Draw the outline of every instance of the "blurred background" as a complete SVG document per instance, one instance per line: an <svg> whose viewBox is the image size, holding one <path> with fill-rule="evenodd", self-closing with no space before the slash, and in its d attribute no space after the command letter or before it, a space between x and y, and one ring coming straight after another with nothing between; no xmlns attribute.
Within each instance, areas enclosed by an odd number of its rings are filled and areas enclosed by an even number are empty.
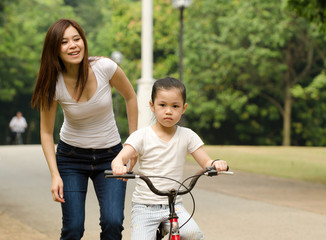
<svg viewBox="0 0 326 240"><path fill-rule="evenodd" d="M325 33L326 5L325 1L279 0L275 1L257 0L193 0L189 6L178 9L173 6L171 0L153 0L153 78L158 79L169 75L183 80L187 88L188 106L184 124L195 131L210 145L326 146L326 76L325 69L326 37ZM137 90L137 81L141 76L141 0L0 0L0 145L9 144L10 134L9 121L20 110L28 123L24 136L24 144L39 144L39 111L30 108L30 102L38 71L45 34L52 23L60 18L71 18L79 22L86 32L89 48L89 55L115 57L119 51L119 64ZM128 132L124 101L114 93L114 104L117 121L123 140L127 137ZM54 136L57 141L63 115L59 107ZM182 75L180 76L180 56L183 61ZM183 37L180 43L180 33ZM183 26L182 33L179 26Z"/></svg>

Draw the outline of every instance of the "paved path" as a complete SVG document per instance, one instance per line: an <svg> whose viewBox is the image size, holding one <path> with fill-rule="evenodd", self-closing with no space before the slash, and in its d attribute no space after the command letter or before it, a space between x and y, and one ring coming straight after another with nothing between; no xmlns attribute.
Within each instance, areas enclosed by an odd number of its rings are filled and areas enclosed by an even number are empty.
<svg viewBox="0 0 326 240"><path fill-rule="evenodd" d="M194 217L209 240L221 239L228 240L267 240L271 239L286 240L305 240L309 239L322 240L326 239L326 186L298 181L281 179L239 172L232 176L220 176L212 178L201 178L193 193L196 200L196 211ZM50 190L50 178L45 160L40 145L25 145L23 146L0 146L0 240L52 240L59 239L60 221L61 216L59 204L52 201ZM86 232L83 240L94 240L99 239L98 212L97 201L92 187L90 184L87 202ZM126 202L126 214L124 239L128 240L130 233L129 229L130 223L130 197L134 185L133 181L129 181ZM187 163L185 174L187 176L199 170L196 164ZM191 210L191 202L190 197L185 197L184 201L187 208Z"/></svg>

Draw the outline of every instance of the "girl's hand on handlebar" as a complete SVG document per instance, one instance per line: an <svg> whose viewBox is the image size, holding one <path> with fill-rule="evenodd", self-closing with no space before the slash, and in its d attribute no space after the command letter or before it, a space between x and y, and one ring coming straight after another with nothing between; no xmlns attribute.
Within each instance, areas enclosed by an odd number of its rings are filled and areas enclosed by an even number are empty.
<svg viewBox="0 0 326 240"><path fill-rule="evenodd" d="M113 175L123 175L127 173L127 166L123 165L112 165L112 169ZM127 179L117 178L118 179L125 181L127 181Z"/></svg>
<svg viewBox="0 0 326 240"><path fill-rule="evenodd" d="M112 161L111 165L112 171L114 175L122 175L126 173L127 172L127 168L120 159L116 158Z"/></svg>
<svg viewBox="0 0 326 240"><path fill-rule="evenodd" d="M114 175L122 175L126 174L128 170L127 165L129 162L130 164L130 171L131 171L135 164L137 160L138 155L134 148L127 144L123 146L123 148L111 163L111 168L113 172Z"/></svg>
<svg viewBox="0 0 326 240"><path fill-rule="evenodd" d="M228 167L227 162L223 160L217 160L211 163L213 164L210 166L215 167L218 172L223 171L227 171Z"/></svg>
<svg viewBox="0 0 326 240"><path fill-rule="evenodd" d="M65 201L63 197L63 182L61 178L62 177L53 177L52 180L52 184L51 189L53 200L57 202L64 203Z"/></svg>
<svg viewBox="0 0 326 240"><path fill-rule="evenodd" d="M114 175L123 175L127 173L127 166L123 165L118 165L120 166L114 166L112 169Z"/></svg>

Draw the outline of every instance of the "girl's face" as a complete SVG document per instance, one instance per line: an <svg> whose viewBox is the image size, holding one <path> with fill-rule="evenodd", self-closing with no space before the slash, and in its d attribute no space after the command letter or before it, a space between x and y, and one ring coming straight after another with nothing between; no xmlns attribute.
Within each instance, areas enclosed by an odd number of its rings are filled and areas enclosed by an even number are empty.
<svg viewBox="0 0 326 240"><path fill-rule="evenodd" d="M61 46L59 56L64 63L65 65L74 64L80 64L83 59L84 55L84 49L85 49L83 40L76 29L72 26L70 26L65 30L61 44Z"/></svg>
<svg viewBox="0 0 326 240"><path fill-rule="evenodd" d="M182 115L185 111L187 107L187 104L184 104L182 96L179 89L175 88L171 89L167 89L169 90L161 89L157 91L156 98L154 99L154 103L150 102L150 105L151 109L155 116L158 123L165 127L172 127L177 123L178 123Z"/></svg>

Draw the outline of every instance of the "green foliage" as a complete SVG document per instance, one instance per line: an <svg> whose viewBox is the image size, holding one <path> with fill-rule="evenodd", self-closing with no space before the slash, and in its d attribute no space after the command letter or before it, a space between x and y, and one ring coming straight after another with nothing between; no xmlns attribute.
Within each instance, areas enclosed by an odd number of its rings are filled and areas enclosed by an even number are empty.
<svg viewBox="0 0 326 240"><path fill-rule="evenodd" d="M188 107L186 114L186 125L200 134L207 144L278 145L282 143L282 129L285 100L285 87L289 84L292 103L291 139L294 145L325 146L326 99L324 66L325 38L315 24L309 24L303 19L288 10L290 5L298 7L296 13L304 12L312 21L323 22L324 9L320 1L291 0L279 1L249 0L245 1L231 0L203 0L193 2L184 12L184 81L187 87ZM45 34L51 24L59 18L72 18L78 21L84 29L88 40L90 55L105 56L110 57L114 51L119 51L125 56L120 65L136 89L137 81L141 76L141 1L133 0L3 0L0 4L0 104L1 110L0 125L5 127L17 109L22 110L30 124L29 134L31 143L39 143L39 113L30 109L28 105L36 79ZM179 11L173 8L170 0L153 0L154 20L153 31L154 65L153 74L155 79L167 76L178 77L179 31ZM122 97L116 94L114 89L114 104L117 121L123 140L128 136L128 131L125 106ZM55 136L56 141L63 117L58 108ZM0 143L4 142L7 127L5 132L0 134Z"/></svg>
<svg viewBox="0 0 326 240"><path fill-rule="evenodd" d="M230 140L234 142L235 137L238 144L281 144L280 131L276 131L268 126L278 127L281 131L280 121L286 114L284 107L286 100L286 86L298 83L303 85L308 84L313 72L319 73L324 65L317 53L308 62L308 56L310 49L317 52L319 48L325 48L325 43L320 41L318 33L313 27L309 27L304 20L296 17L282 8L280 2L259 0L239 1L209 1L194 2L194 6L189 11L189 16L186 20L191 27L185 34L186 61L185 80L190 91L189 106L196 106L188 111L188 122L193 129L199 126L202 135L208 135L206 127L216 134L228 134L222 136L223 140L215 139L212 133L208 143L215 144L220 144L231 136ZM223 131L223 127L229 130L227 132ZM231 101L224 101L224 99L231 99Z"/></svg>
<svg viewBox="0 0 326 240"><path fill-rule="evenodd" d="M326 115L326 77L324 71L321 74L314 78L312 82L308 86L304 87L298 85L293 89L293 94L298 100L298 104L295 108L295 114L300 121L297 120L293 121L293 126L295 130L294 135L296 139L300 139L297 145L316 146L325 146L326 142L325 136L326 132L325 127L326 123L325 119Z"/></svg>
<svg viewBox="0 0 326 240"><path fill-rule="evenodd" d="M72 8L64 6L62 0L20 0L18 1L6 1L1 9L0 40L0 96L1 114L0 121L5 127L6 131L0 133L1 143L5 143L5 134L8 134L8 123L17 110L21 110L30 124L27 134L29 142L39 141L39 133L35 123L38 122L38 112L33 113L29 105L31 95L38 71L40 57L46 32L52 23L61 17L75 17ZM10 107L4 107L9 104ZM30 131L36 131L35 134Z"/></svg>
<svg viewBox="0 0 326 240"><path fill-rule="evenodd" d="M38 69L38 61L39 61L45 34L50 24L61 16L73 16L70 8L63 8L61 0L51 1L27 0L16 1L8 3L4 9L3 24L0 29L0 84L1 92L6 93L0 95L0 100L6 101L10 101L18 94L22 92L26 93L30 93L33 87Z"/></svg>
<svg viewBox="0 0 326 240"><path fill-rule="evenodd" d="M120 64L133 84L136 84L136 80L139 79L141 66L140 67L141 47L141 8L140 2L133 2L135 3L125 2L113 1L110 10L112 11L106 11L106 14L103 14L103 21L97 33L89 37L92 39L92 44L90 44L90 51L91 55L108 56L109 58L114 51L119 51L124 55L123 62Z"/></svg>
<svg viewBox="0 0 326 240"><path fill-rule="evenodd" d="M286 6L290 9L297 13L299 15L307 19L309 22L317 24L322 31L325 32L326 30L326 2L323 0L287 0L286 2Z"/></svg>

